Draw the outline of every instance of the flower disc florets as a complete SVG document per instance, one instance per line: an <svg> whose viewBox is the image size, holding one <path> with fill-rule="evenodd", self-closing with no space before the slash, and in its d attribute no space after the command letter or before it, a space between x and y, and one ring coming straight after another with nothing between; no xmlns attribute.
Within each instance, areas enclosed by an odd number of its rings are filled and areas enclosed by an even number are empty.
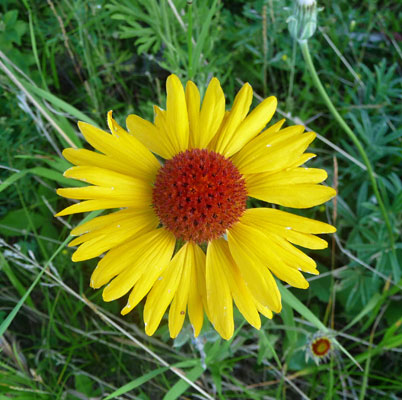
<svg viewBox="0 0 402 400"><path fill-rule="evenodd" d="M322 337L316 338L311 344L311 350L314 356L319 357L324 357L329 354L330 351L332 346L331 347L331 342L329 338L324 336Z"/></svg>
<svg viewBox="0 0 402 400"><path fill-rule="evenodd" d="M165 163L158 172L153 189L153 207L162 224L178 238L199 243L213 240L223 235L228 228L238 221L246 208L247 193L244 179L232 162L218 153L204 149L192 149L180 153Z"/></svg>

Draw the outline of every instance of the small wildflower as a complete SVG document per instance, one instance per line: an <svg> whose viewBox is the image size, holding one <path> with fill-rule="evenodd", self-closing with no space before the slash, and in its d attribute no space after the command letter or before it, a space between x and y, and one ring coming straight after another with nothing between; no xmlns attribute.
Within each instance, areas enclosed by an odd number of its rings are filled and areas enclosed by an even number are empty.
<svg viewBox="0 0 402 400"><path fill-rule="evenodd" d="M325 335L318 331L312 338L309 344L308 343L308 348L306 354L306 359L311 358L318 364L322 361L327 360L334 351L332 342L331 338L327 335Z"/></svg>

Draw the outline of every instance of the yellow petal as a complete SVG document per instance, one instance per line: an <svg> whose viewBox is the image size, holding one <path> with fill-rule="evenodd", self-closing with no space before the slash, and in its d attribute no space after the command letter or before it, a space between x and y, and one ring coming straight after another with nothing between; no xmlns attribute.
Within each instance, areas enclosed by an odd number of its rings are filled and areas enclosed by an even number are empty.
<svg viewBox="0 0 402 400"><path fill-rule="evenodd" d="M118 208L125 207L143 207L143 204L134 205L132 199L123 201L119 198L117 199L106 199L88 200L74 204L64 209L55 215L55 217L63 216L72 214L85 212L106 209Z"/></svg>
<svg viewBox="0 0 402 400"><path fill-rule="evenodd" d="M282 119L262 132L262 133L248 143L238 152L231 157L232 162L238 167L240 171L247 171L247 167L258 159L258 156L255 155L258 150L263 156L265 150L264 147L266 147L268 143L275 135L281 128L285 121L285 119Z"/></svg>
<svg viewBox="0 0 402 400"><path fill-rule="evenodd" d="M236 131L246 116L249 110L252 100L253 94L251 86L247 83L245 83L236 96L234 101L233 106L228 116L225 120L216 142L215 148L213 150L226 156L226 151L234 136Z"/></svg>
<svg viewBox="0 0 402 400"><path fill-rule="evenodd" d="M208 86L202 105L199 121L199 125L197 135L194 139L195 148L206 148L209 143L217 132L221 124L225 114L225 99L224 94L218 79L212 78Z"/></svg>
<svg viewBox="0 0 402 400"><path fill-rule="evenodd" d="M276 109L277 103L277 99L272 96L262 101L244 120L237 129L228 145L225 149L225 155L228 157L241 150L243 146L256 136L267 124L271 119Z"/></svg>
<svg viewBox="0 0 402 400"><path fill-rule="evenodd" d="M215 250L219 258L223 261L222 263L224 275L227 280L234 300L237 307L246 320L257 329L260 329L261 321L256 306L255 301L250 291L246 285L238 267L233 259L229 249L228 242L222 238L212 241L213 249Z"/></svg>
<svg viewBox="0 0 402 400"><path fill-rule="evenodd" d="M79 122L78 125L86 140L95 148L112 158L128 165L133 169L133 173L138 174L139 177L145 177L147 178L154 175L160 166L158 162L146 147L136 139L123 130L121 132L121 136L114 136L109 134L104 131L84 122Z"/></svg>
<svg viewBox="0 0 402 400"><path fill-rule="evenodd" d="M251 174L263 172L272 172L287 168L299 159L308 146L314 139L316 135L312 132L305 132L303 135L304 126L294 126L275 132L269 130L265 131L247 144L241 152L232 159L242 174Z"/></svg>
<svg viewBox="0 0 402 400"><path fill-rule="evenodd" d="M128 313L146 296L157 280L163 273L171 258L174 250L175 238L171 233L169 233L171 242L165 244L163 251L155 261L150 263L147 262L147 268L138 280L130 294L126 306L121 310L121 314L124 315Z"/></svg>
<svg viewBox="0 0 402 400"><path fill-rule="evenodd" d="M306 248L318 250L319 249L324 249L328 247L327 241L316 236L311 234L302 233L292 230L288 230L284 229L284 236L288 241L292 243Z"/></svg>
<svg viewBox="0 0 402 400"><path fill-rule="evenodd" d="M80 149L68 148L63 151L63 155L67 160L76 165L87 166L91 166L103 168L123 174L131 176L136 176L135 171L131 166L111 157L85 149Z"/></svg>
<svg viewBox="0 0 402 400"><path fill-rule="evenodd" d="M231 230L241 234L243 238L244 244L248 248L250 253L263 265L269 268L279 279L283 280L293 286L300 288L308 288L308 283L302 275L295 269L286 264L283 260L287 255L283 248L279 246L273 246L275 243L272 239L256 228L249 226L239 222Z"/></svg>
<svg viewBox="0 0 402 400"><path fill-rule="evenodd" d="M130 274L135 266L135 275L142 271L142 263L137 260L143 258L154 249L155 253L158 249L163 248L164 244L169 243L171 236L166 233L164 229L156 229L144 234L137 235L132 239L112 249L100 260L91 277L91 287L98 288L109 282L114 277L127 269ZM159 256L157 254L151 254L151 258Z"/></svg>
<svg viewBox="0 0 402 400"><path fill-rule="evenodd" d="M225 111L223 119L219 128L217 132L213 138L207 146L208 150L214 151L216 152L217 151L216 148L218 140L220 137L223 130L226 129L226 124L230 114L230 111Z"/></svg>
<svg viewBox="0 0 402 400"><path fill-rule="evenodd" d="M328 176L325 170L313 168L293 168L295 169L286 170L273 173L264 173L245 175L246 185L259 187L263 186L265 188L286 185L294 185L308 183L322 183Z"/></svg>
<svg viewBox="0 0 402 400"><path fill-rule="evenodd" d="M147 335L152 335L157 329L166 310L173 298L179 285L182 274L183 268L188 267L185 263L188 245L186 243L173 258L163 273L158 279L151 290L147 297L144 309L144 316L145 330Z"/></svg>
<svg viewBox="0 0 402 400"><path fill-rule="evenodd" d="M198 89L196 85L192 81L188 81L186 85L185 95L186 97L186 101L188 113L190 134L189 139L190 147L192 148L196 147L195 145L195 141L198 134L199 119L200 109L200 94Z"/></svg>
<svg viewBox="0 0 402 400"><path fill-rule="evenodd" d="M215 329L221 336L223 338L227 340L231 338L234 330L233 311L233 304L232 297L229 285L225 275L226 266L225 265L226 259L222 257L216 245L215 241L213 241L208 244L206 259L206 284L208 308L211 321Z"/></svg>
<svg viewBox="0 0 402 400"><path fill-rule="evenodd" d="M291 164L286 167L289 169L290 169L298 167L304 164L311 159L316 157L316 154L310 153L305 153L296 158L295 161Z"/></svg>
<svg viewBox="0 0 402 400"><path fill-rule="evenodd" d="M132 248L129 249L123 245L113 249L107 254L108 258L108 262L113 270L113 275L119 269L118 276L103 290L103 297L104 301L111 301L121 297L127 293L139 280L145 283L141 289L146 291L140 300L144 297L152 285L169 263L174 249L175 241L174 235L162 228L143 235L130 242ZM103 274L99 271L99 279L94 270L93 278L95 287L99 285L99 280L105 280ZM116 260L109 261L111 257L116 254L120 254L119 259L120 266L116 267ZM131 294L128 303L124 310L135 307L138 302L130 302ZM103 273L110 279L109 271ZM145 285L152 279L152 283L149 287ZM106 257L104 257L99 264L98 268L101 263ZM103 264L101 269L105 269ZM124 256L126 260L122 259Z"/></svg>
<svg viewBox="0 0 402 400"><path fill-rule="evenodd" d="M119 137L127 133L113 118L113 112L112 110L107 113L107 121L109 129L115 137Z"/></svg>
<svg viewBox="0 0 402 400"><path fill-rule="evenodd" d="M321 185L311 184L279 185L275 187L265 186L263 182L259 181L257 184L247 182L247 190L249 196L271 203L294 208L309 208L324 203L332 198L336 195L336 191L333 188Z"/></svg>
<svg viewBox="0 0 402 400"><path fill-rule="evenodd" d="M271 310L267 307L262 305L258 302L256 300L256 306L259 312L266 317L270 319L274 318L273 317L273 314Z"/></svg>
<svg viewBox="0 0 402 400"><path fill-rule="evenodd" d="M242 217L241 222L247 225L253 226L265 232L279 236L283 238L292 243L297 244L304 247L314 249L323 249L327 247L327 242L324 240L311 234L301 233L295 230L288 226L287 227L275 224L268 220L269 221L258 219L257 214L249 213L250 210L246 210ZM314 265L315 268L315 262Z"/></svg>
<svg viewBox="0 0 402 400"><path fill-rule="evenodd" d="M189 125L186 101L185 95L182 84L177 76L172 74L168 78L166 84L167 99L166 104L166 121L170 140L174 145L175 155L181 151L185 151L188 147L189 137Z"/></svg>
<svg viewBox="0 0 402 400"><path fill-rule="evenodd" d="M256 208L252 209L248 209L242 218L252 218L252 221L260 221L262 227L266 223L273 223L285 227L289 227L293 230L300 232L317 234L332 233L336 231L336 228L326 223L289 213L281 210L270 208Z"/></svg>
<svg viewBox="0 0 402 400"><path fill-rule="evenodd" d="M83 166L69 168L64 174L64 176L100 185L101 186L92 186L72 188L61 188L56 191L61 196L73 199L101 199L110 200L115 202L120 201L115 207L120 207L133 206L140 204L150 204L152 197L152 188L150 184L142 180L127 176L116 172L95 167Z"/></svg>
<svg viewBox="0 0 402 400"><path fill-rule="evenodd" d="M92 186L72 188L65 188L57 189L57 194L63 197L74 199L86 199L91 200L100 199L109 200L117 202L120 201L115 207L123 207L132 206L147 205L151 203L152 195L151 188L144 184L145 185L134 186L123 188Z"/></svg>
<svg viewBox="0 0 402 400"><path fill-rule="evenodd" d="M83 243L75 252L72 257L72 261L81 261L96 257L116 246L130 239L134 236L141 233L145 233L155 229L159 225L159 220L151 210L144 210L140 209L136 214L131 213L124 219L119 221L119 223L114 222L114 225L109 225L102 229L95 230L85 234L69 243L69 246L75 245Z"/></svg>
<svg viewBox="0 0 402 400"><path fill-rule="evenodd" d="M183 261L183 268L181 276L180 283L170 307L169 312L169 330L171 338L176 338L182 328L184 322L191 283L192 274L192 270L194 267L194 258L191 246L187 247L186 245L186 252L185 257Z"/></svg>
<svg viewBox="0 0 402 400"><path fill-rule="evenodd" d="M75 166L77 167L72 167L66 170L63 175L66 177L101 186L110 188L138 186L147 187L151 187L151 182L147 183L140 179L113 171L107 169L91 166Z"/></svg>
<svg viewBox="0 0 402 400"><path fill-rule="evenodd" d="M306 235L295 231L289 227L285 227L258 219L258 213L249 213L250 210L246 210L241 219L241 223L255 228L262 232L270 238L270 246L276 254L281 254L283 261L291 267L297 269L299 268L304 271L309 273L318 274L315 261L300 250L295 247L287 241L288 234L293 234Z"/></svg>
<svg viewBox="0 0 402 400"><path fill-rule="evenodd" d="M138 215L146 215L146 218L153 219L155 214L151 208L145 208L138 210L126 209L122 210L106 215L96 217L74 228L70 233L72 236L76 236L100 230L106 228L106 229L110 226L116 226L123 221L131 219L131 217L135 217Z"/></svg>
<svg viewBox="0 0 402 400"><path fill-rule="evenodd" d="M127 128L130 133L151 151L166 159L172 158L175 154L174 148L173 148L166 133L162 130L150 122L143 119L136 115L132 114L127 117L126 122Z"/></svg>
<svg viewBox="0 0 402 400"><path fill-rule="evenodd" d="M275 281L266 265L251 251L258 245L250 242L255 239L250 239L248 228L237 222L228 232L228 241L230 250L233 257L240 270L243 277L254 298L260 303L275 312L280 312L281 308L281 299L279 291ZM257 244L261 246L261 241Z"/></svg>
<svg viewBox="0 0 402 400"><path fill-rule="evenodd" d="M93 288L99 288L109 282L113 278L123 272L127 267L133 263L134 258L140 251L142 243L150 243L159 234L159 230L150 231L152 232L137 236L116 247L108 252L98 263L91 276L90 285Z"/></svg>
<svg viewBox="0 0 402 400"><path fill-rule="evenodd" d="M320 274L316 268L316 264L315 261L300 250L292 245L285 239L273 233L261 230L269 239L270 245L272 252L280 257L289 267L316 275Z"/></svg>
<svg viewBox="0 0 402 400"><path fill-rule="evenodd" d="M187 245L192 247L193 261L191 271L190 290L188 300L188 310L189 318L194 330L195 337L197 337L199 334L203 325L204 317L204 307L206 310L206 304L207 300L206 295L206 284L205 275L206 263L205 254L199 246L190 242Z"/></svg>
<svg viewBox="0 0 402 400"><path fill-rule="evenodd" d="M115 191L114 188L101 187L97 186L85 186L87 187L63 188L57 189L56 191L58 195L66 198L75 199L121 199L122 191Z"/></svg>

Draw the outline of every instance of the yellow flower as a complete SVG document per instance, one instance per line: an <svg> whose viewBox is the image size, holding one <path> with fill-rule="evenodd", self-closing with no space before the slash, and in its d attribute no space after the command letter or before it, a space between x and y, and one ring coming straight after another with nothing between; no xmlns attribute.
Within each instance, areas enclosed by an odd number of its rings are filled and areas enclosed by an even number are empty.
<svg viewBox="0 0 402 400"><path fill-rule="evenodd" d="M103 300L112 301L130 293L121 314L128 314L145 296L144 318L146 334L153 335L169 305L169 329L172 337L176 337L181 330L187 311L196 336L201 332L205 313L219 334L227 340L234 334L233 301L246 320L258 330L261 324L259 313L269 318L281 311L281 300L274 276L298 288L308 288L308 283L300 271L317 274L316 263L294 245L315 249L326 248L328 243L314 234L335 232L335 228L325 223L298 216L273 208L246 208L248 197L287 207L306 208L324 203L335 195L334 189L319 184L327 178L325 170L301 167L315 154L303 153L316 136L311 132L304 132L303 126L292 126L281 130L283 120L263 130L275 112L277 101L275 97L268 97L249 113L253 95L251 86L247 83L239 91L230 111L225 111L225 98L219 82L215 77L210 81L201 106L200 94L195 84L189 80L184 90L177 76L171 75L167 80L167 110L154 106L155 120L151 123L133 114L127 117L128 132L118 125L109 111L108 123L111 134L83 122L78 124L83 136L98 152L81 149L65 149L62 155L76 166L65 171L65 176L93 184L85 187L58 189L57 193L65 198L84 200L61 211L58 216L103 209L121 209L108 215L97 217L73 229L71 235L78 236L69 246L80 245L73 255L73 261L80 261L106 254L99 262L91 277L91 287L96 288L108 284L103 291Z"/></svg>

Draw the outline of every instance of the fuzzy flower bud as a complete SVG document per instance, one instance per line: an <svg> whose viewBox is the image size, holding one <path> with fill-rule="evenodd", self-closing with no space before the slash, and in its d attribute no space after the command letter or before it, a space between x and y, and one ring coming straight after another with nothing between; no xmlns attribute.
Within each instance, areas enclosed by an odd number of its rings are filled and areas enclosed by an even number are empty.
<svg viewBox="0 0 402 400"><path fill-rule="evenodd" d="M293 38L301 42L307 40L314 35L316 29L317 21L317 5L315 0L294 0L292 12L287 21L289 31Z"/></svg>

